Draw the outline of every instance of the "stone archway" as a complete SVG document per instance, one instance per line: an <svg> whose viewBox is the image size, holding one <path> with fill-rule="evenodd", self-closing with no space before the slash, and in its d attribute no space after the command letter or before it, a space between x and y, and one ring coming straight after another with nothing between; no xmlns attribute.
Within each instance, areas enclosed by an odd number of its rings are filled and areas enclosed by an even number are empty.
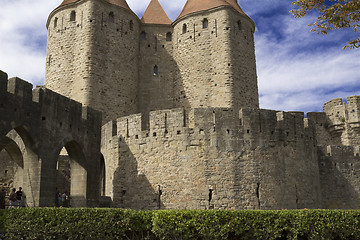
<svg viewBox="0 0 360 240"><path fill-rule="evenodd" d="M82 149L80 145L75 141L70 141L64 145L58 155L56 166L56 184L59 185L59 189L61 193L65 192L69 197L69 205L72 207L87 207L87 193L88 189L87 182L87 177L86 160ZM61 184L58 182L62 180L66 182Z"/></svg>
<svg viewBox="0 0 360 240"><path fill-rule="evenodd" d="M25 204L29 206L34 206L38 198L36 194L39 188L35 183L38 181L36 177L37 155L31 150L32 142L31 138L23 127L18 127L8 132L8 134L0 139L0 169L2 169L0 173L0 184L9 192L13 188L17 188L22 187L26 200Z"/></svg>

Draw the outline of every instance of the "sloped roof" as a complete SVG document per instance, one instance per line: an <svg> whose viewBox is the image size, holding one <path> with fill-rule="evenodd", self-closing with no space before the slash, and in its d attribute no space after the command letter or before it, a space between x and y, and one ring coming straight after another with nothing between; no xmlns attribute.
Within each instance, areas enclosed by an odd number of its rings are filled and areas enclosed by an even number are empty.
<svg viewBox="0 0 360 240"><path fill-rule="evenodd" d="M245 14L243 15L247 15L245 13L241 8L238 3L237 0L224 0L227 2L237 11L240 13Z"/></svg>
<svg viewBox="0 0 360 240"><path fill-rule="evenodd" d="M126 1L127 0L103 0L108 2L109 2L109 3L129 10L132 11L129 7ZM82 0L64 0L59 6L59 7L69 4L81 1Z"/></svg>
<svg viewBox="0 0 360 240"><path fill-rule="evenodd" d="M141 19L141 22L147 24L171 24L172 22L169 18L164 10L158 0L151 0L151 1L148 6Z"/></svg>
<svg viewBox="0 0 360 240"><path fill-rule="evenodd" d="M239 5L238 6L237 0L187 0L187 1L182 11L178 17L177 19L178 19L186 15L193 13L207 10L222 6L232 6L234 9L243 14L246 15L242 10Z"/></svg>

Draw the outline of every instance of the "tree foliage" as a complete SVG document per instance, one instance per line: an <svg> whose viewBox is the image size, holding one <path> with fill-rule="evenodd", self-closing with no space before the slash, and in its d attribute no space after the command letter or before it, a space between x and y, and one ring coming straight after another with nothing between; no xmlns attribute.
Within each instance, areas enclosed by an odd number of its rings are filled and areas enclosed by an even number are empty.
<svg viewBox="0 0 360 240"><path fill-rule="evenodd" d="M294 9L290 12L297 18L303 17L308 13L313 11L317 11L319 15L315 22L308 25L313 27L311 31L321 34L326 34L330 31L337 29L344 29L349 28L360 35L360 0L297 0L292 3ZM355 39L351 39L348 43L344 48L349 48L351 49L360 47L360 36Z"/></svg>

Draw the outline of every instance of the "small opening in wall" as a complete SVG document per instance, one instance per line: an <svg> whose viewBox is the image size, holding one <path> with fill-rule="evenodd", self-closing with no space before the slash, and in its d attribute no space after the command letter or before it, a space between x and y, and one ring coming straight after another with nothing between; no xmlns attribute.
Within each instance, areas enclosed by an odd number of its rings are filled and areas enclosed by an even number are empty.
<svg viewBox="0 0 360 240"><path fill-rule="evenodd" d="M359 153L356 153L356 157L359 157Z"/></svg>
<svg viewBox="0 0 360 240"><path fill-rule="evenodd" d="M57 27L58 19L59 18L55 17L54 22L54 28L56 28Z"/></svg>
<svg viewBox="0 0 360 240"><path fill-rule="evenodd" d="M92 18L91 20L90 18L89 22L93 22Z"/></svg>
<svg viewBox="0 0 360 240"><path fill-rule="evenodd" d="M44 121L47 119L43 116L42 119Z"/></svg>
<svg viewBox="0 0 360 240"><path fill-rule="evenodd" d="M76 12L74 11L72 11L70 15L70 21L76 21Z"/></svg>
<svg viewBox="0 0 360 240"><path fill-rule="evenodd" d="M184 35L187 31L187 25L185 24L183 24L182 32Z"/></svg>
<svg viewBox="0 0 360 240"><path fill-rule="evenodd" d="M8 170L5 170L5 174L8 174Z"/></svg>
<svg viewBox="0 0 360 240"><path fill-rule="evenodd" d="M199 132L200 134L204 134L204 129L200 129Z"/></svg>
<svg viewBox="0 0 360 240"><path fill-rule="evenodd" d="M167 129L163 132L166 134L168 134L168 130Z"/></svg>
<svg viewBox="0 0 360 240"><path fill-rule="evenodd" d="M337 166L337 163L335 163L334 166Z"/></svg>
<svg viewBox="0 0 360 240"><path fill-rule="evenodd" d="M192 39L192 36L188 37L191 39Z"/></svg>
<svg viewBox="0 0 360 240"><path fill-rule="evenodd" d="M133 22L134 21L130 20L129 24L129 28L132 32L133 28Z"/></svg>
<svg viewBox="0 0 360 240"><path fill-rule="evenodd" d="M209 204L211 202L213 193L213 189L209 189L209 199L208 197Z"/></svg>
<svg viewBox="0 0 360 240"><path fill-rule="evenodd" d="M119 29L115 30L118 32L119 32Z"/></svg>
<svg viewBox="0 0 360 240"><path fill-rule="evenodd" d="M323 163L320 164L323 166L325 166L325 164Z"/></svg>
<svg viewBox="0 0 360 240"><path fill-rule="evenodd" d="M153 134L153 135L155 138L157 134L156 133L155 131Z"/></svg>
<svg viewBox="0 0 360 240"><path fill-rule="evenodd" d="M149 133L146 133L146 137L149 137Z"/></svg>
<svg viewBox="0 0 360 240"><path fill-rule="evenodd" d="M157 65L155 65L153 70L153 74L154 76L158 76L159 74L159 70Z"/></svg>
<svg viewBox="0 0 360 240"><path fill-rule="evenodd" d="M228 128L227 130L227 134L230 134L230 130Z"/></svg>
<svg viewBox="0 0 360 240"><path fill-rule="evenodd" d="M177 135L180 135L181 133L181 131L179 129L177 132Z"/></svg>
<svg viewBox="0 0 360 240"><path fill-rule="evenodd" d="M271 131L271 135L275 134L274 133L274 131Z"/></svg>
<svg viewBox="0 0 360 240"><path fill-rule="evenodd" d="M207 18L204 18L202 24L203 22L203 29L209 28L208 27L208 22Z"/></svg>
<svg viewBox="0 0 360 240"><path fill-rule="evenodd" d="M286 132L286 135L289 136L289 132Z"/></svg>
<svg viewBox="0 0 360 240"><path fill-rule="evenodd" d="M166 47L164 46L166 45L162 45L162 48Z"/></svg>
<svg viewBox="0 0 360 240"><path fill-rule="evenodd" d="M240 20L237 21L238 30L242 30L242 24Z"/></svg>
<svg viewBox="0 0 360 240"><path fill-rule="evenodd" d="M353 108L352 112L354 113L355 111Z"/></svg>
<svg viewBox="0 0 360 240"><path fill-rule="evenodd" d="M142 31L140 35L140 40L146 40L146 32L144 31Z"/></svg>
<svg viewBox="0 0 360 240"><path fill-rule="evenodd" d="M138 135L135 135L135 139L138 139Z"/></svg>
<svg viewBox="0 0 360 240"><path fill-rule="evenodd" d="M62 122L61 123L60 121L59 126L62 127Z"/></svg>
<svg viewBox="0 0 360 240"><path fill-rule="evenodd" d="M242 125L242 119L241 118L239 119L240 125L241 127Z"/></svg>
<svg viewBox="0 0 360 240"><path fill-rule="evenodd" d="M250 132L250 130L247 130L248 135Z"/></svg>
<svg viewBox="0 0 360 240"><path fill-rule="evenodd" d="M229 30L231 28L227 27L226 26L226 30Z"/></svg>
<svg viewBox="0 0 360 240"><path fill-rule="evenodd" d="M169 31L166 35L166 41L172 41L172 33L170 32Z"/></svg>

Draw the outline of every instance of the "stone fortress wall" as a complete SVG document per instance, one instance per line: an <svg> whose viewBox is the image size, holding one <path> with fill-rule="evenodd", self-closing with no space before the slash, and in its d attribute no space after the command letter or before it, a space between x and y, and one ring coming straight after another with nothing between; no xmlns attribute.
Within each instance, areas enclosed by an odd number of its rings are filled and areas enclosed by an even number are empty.
<svg viewBox="0 0 360 240"><path fill-rule="evenodd" d="M18 91L20 96L28 100L17 102L8 91L0 91L8 102L15 101L18 106L1 104L0 111L5 107L7 112L0 115L2 124L6 125L1 147L10 151L15 145L19 149L10 156L21 156L27 160L31 151L32 157L42 159L41 164L27 167L24 160L24 171L35 171L34 176L51 182L40 189L32 201L42 207L52 202L46 191L52 192L59 180L54 178L56 171L63 170L70 183L63 184L75 194L75 205L85 206L101 205L101 196L111 200L111 207L143 209L271 209L322 208L359 208L360 180L358 176L360 125L360 96L348 97L345 104L340 98L324 103L324 113L308 113L306 119L303 112L287 112L259 109L254 42L254 23L233 0L218 0L223 4L206 10L190 12L188 6L196 6L195 1L189 0L184 8L186 13L170 24L151 24L141 21L128 7L125 0L67 0L50 14L47 26L49 32L47 58L46 87L66 96L62 96L42 87L34 89L45 97L40 108L31 99L31 85L19 80L9 80L9 90L14 82L26 87L26 91ZM36 140L36 149L29 148L22 132L25 128ZM39 112L29 119L35 123L23 122L30 105ZM74 99L103 112L102 124L99 113L70 99ZM59 156L60 149L65 146L68 154ZM9 114L14 108L23 112L19 115ZM56 170L57 159L65 159ZM9 171L17 176L9 164ZM37 187L44 183L39 180ZM47 149L55 149L51 154ZM216 1L203 1L212 4Z"/></svg>
<svg viewBox="0 0 360 240"><path fill-rule="evenodd" d="M43 87L39 86L32 90L33 85L18 78L8 79L7 74L0 71L0 152L5 149L12 162L10 163L0 160L0 177L2 183L16 188L22 186L27 196L27 205L32 206L54 206L54 197L58 172L57 165L61 149L65 148L69 154L71 169L71 184L70 189L72 196L72 206L98 206L100 188L99 184L100 154L101 113L90 108L84 107L79 103Z"/></svg>
<svg viewBox="0 0 360 240"><path fill-rule="evenodd" d="M319 192L320 184L315 135L315 127L305 118L303 113L290 113L265 110L243 109L237 112L227 108L198 108L186 113L183 109L163 110L150 113L150 128L142 131L142 118L139 114L121 118L102 126L102 152L105 158L106 172L111 176L106 185L106 195L111 196L114 201L112 206L142 209L175 208L257 209L302 208L317 208L321 203Z"/></svg>

